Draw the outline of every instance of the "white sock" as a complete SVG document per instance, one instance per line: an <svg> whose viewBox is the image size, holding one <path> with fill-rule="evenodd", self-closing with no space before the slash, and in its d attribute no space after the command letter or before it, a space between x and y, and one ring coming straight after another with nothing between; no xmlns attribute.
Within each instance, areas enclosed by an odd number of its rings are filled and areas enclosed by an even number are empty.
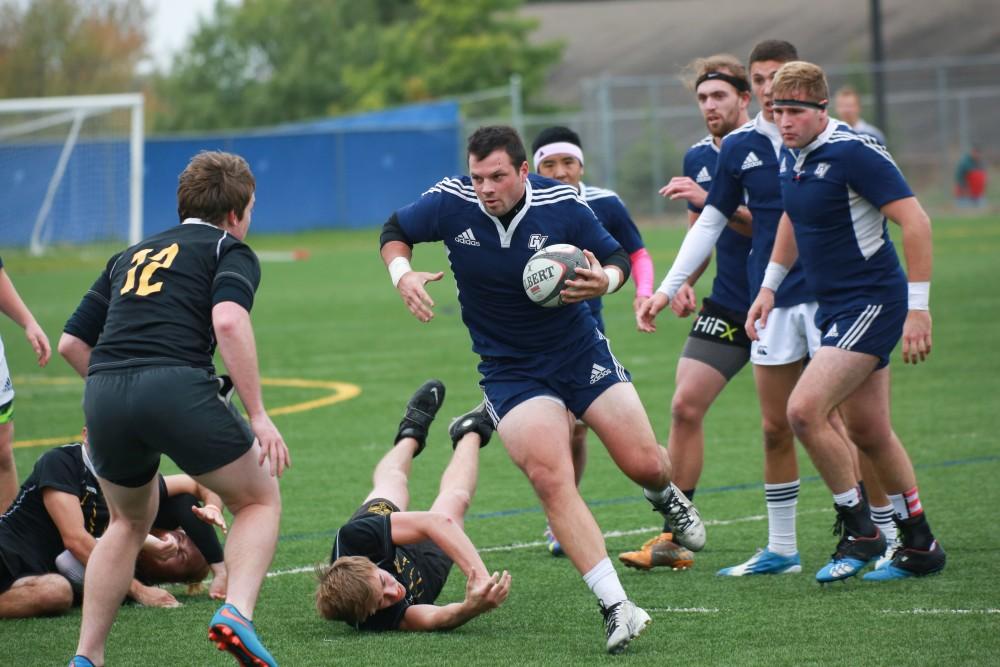
<svg viewBox="0 0 1000 667"><path fill-rule="evenodd" d="M859 505L861 501L861 496L858 487L852 487L850 490L837 494L838 493L833 494L835 505L850 508Z"/></svg>
<svg viewBox="0 0 1000 667"><path fill-rule="evenodd" d="M800 487L800 480L791 482L775 484L765 484L765 491L768 516L768 550L781 556L790 556L797 553L796 516L797 500Z"/></svg>
<svg viewBox="0 0 1000 667"><path fill-rule="evenodd" d="M664 504L669 500L673 492L673 484L670 484L662 490L658 491L643 488L644 496L651 501Z"/></svg>
<svg viewBox="0 0 1000 667"><path fill-rule="evenodd" d="M889 505L883 506L870 506L870 512L872 520L885 537L887 543L893 542L897 536L897 527L893 519L894 509L891 503Z"/></svg>
<svg viewBox="0 0 1000 667"><path fill-rule="evenodd" d="M606 609L628 598L620 582L609 557L606 557L583 576L584 581L601 602Z"/></svg>

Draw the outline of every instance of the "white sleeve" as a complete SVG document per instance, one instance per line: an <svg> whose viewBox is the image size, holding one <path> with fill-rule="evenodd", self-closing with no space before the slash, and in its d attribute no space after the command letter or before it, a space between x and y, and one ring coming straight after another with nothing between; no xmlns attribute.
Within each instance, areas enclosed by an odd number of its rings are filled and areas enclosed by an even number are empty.
<svg viewBox="0 0 1000 667"><path fill-rule="evenodd" d="M672 300L678 290L691 274L700 267L703 262L710 257L712 251L728 220L715 206L710 205L705 207L693 226L689 229L671 268L657 290L664 293Z"/></svg>

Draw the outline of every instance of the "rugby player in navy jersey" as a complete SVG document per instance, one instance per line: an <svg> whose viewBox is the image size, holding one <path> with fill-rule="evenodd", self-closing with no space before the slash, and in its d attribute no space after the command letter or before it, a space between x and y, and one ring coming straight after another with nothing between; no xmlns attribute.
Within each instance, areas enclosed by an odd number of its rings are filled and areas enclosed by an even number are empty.
<svg viewBox="0 0 1000 667"><path fill-rule="evenodd" d="M429 511L410 511L408 481L413 459L425 448L428 429L443 402L446 388L439 380L428 380L414 394L408 403L392 449L383 456L373 472L373 489L347 523L338 529L331 554L331 564L320 572L315 607L323 618L343 621L362 631L431 631L452 629L501 605L509 593L511 578L507 571L491 574L463 529L464 519L477 486L479 450L488 443L494 429L482 404L452 421L449 431L454 453L441 478L438 495ZM467 578L465 599L445 605L435 604L454 564Z"/></svg>
<svg viewBox="0 0 1000 667"><path fill-rule="evenodd" d="M532 144L533 160L537 174L573 186L594 212L600 222L629 255L632 277L636 285L633 310L637 311L640 304L652 294L652 285L654 273L652 259L645 247L640 233L620 197L613 191L584 184L582 178L584 171L584 156L579 135L568 127L554 126L541 131ZM571 448L576 482L578 487L585 468L587 455L586 442L588 427L577 419L571 438ZM603 305L601 297L586 300L602 334L605 330L602 314ZM549 552L557 556L563 555L560 544L547 525L544 535Z"/></svg>
<svg viewBox="0 0 1000 667"><path fill-rule="evenodd" d="M676 297L683 283L705 263L723 230L741 205L746 205L753 217L751 251L748 261L748 279L751 292L758 290L782 210L777 162L782 142L771 116L771 79L783 63L797 59L796 47L785 41L768 40L755 45L748 62L752 91L762 109L755 118L729 134L722 143L704 208L686 236L673 266L654 296L642 308L650 328L656 315ZM778 296L775 325L751 347L751 360L761 411L765 458L764 468L765 496L768 513L768 545L743 563L721 570L719 574L736 576L801 572L796 533L795 516L800 484L793 434L786 417L786 403L810 351L819 346L819 334L812 322L816 298L807 290L800 267L795 266Z"/></svg>
<svg viewBox="0 0 1000 667"><path fill-rule="evenodd" d="M657 444L651 425L626 370L617 362L584 301L616 290L629 276L629 259L572 187L529 173L524 145L514 129L493 125L476 130L467 142L470 177L445 178L413 203L396 211L385 224L381 238L381 254L396 288L412 314L424 323L432 320L434 303L425 289L426 282L440 279L443 274L412 270L409 261L414 243L443 240L458 288L459 303L476 352L487 411L513 461L522 469L536 491L556 538L599 601L605 620L606 646L609 653L620 653L650 621L649 615L628 599L607 554L602 532L576 487L569 445L570 431L567 410L595 431L620 469L641 487L655 508L671 518L676 540L695 550L704 547L704 525L687 499L670 483L670 465L666 450ZM522 288L522 270L528 259L543 246L567 242L585 250L591 269L579 269L562 294L566 307L545 309L531 302Z"/></svg>
<svg viewBox="0 0 1000 667"><path fill-rule="evenodd" d="M788 419L833 494L841 538L830 562L816 573L822 583L852 576L881 554L883 537L871 520L849 457L844 455L841 438L829 422L838 406L855 443L868 454L894 508L903 542L891 562L864 575L865 580L890 580L937 573L945 566L946 554L934 538L921 505L913 465L890 423L890 354L901 337L904 363L923 362L931 350L931 319L928 306L932 261L930 221L886 149L869 137L859 135L827 116L829 89L822 69L810 63L790 62L777 71L773 86L775 116L783 141L781 184L785 211L760 291L748 314L746 329L751 338L769 326L776 293L792 264L798 260L819 304L815 322L822 332L822 343L789 398ZM887 217L900 225L907 270L904 274L887 228Z"/></svg>
<svg viewBox="0 0 1000 667"><path fill-rule="evenodd" d="M747 258L750 249L751 217L747 208L741 205L715 244L717 270L710 296L705 299L677 364L668 445L675 482L691 500L703 468L704 452L703 420L709 408L727 384L750 360L750 340L744 334L742 324L751 299L747 279ZM704 206L714 173L723 136L748 122L747 110L750 100L750 88L744 67L736 57L725 53L694 60L687 68L691 76L690 83L710 134L689 148L684 157L683 176L675 177L659 191L664 196L687 201L689 224L694 223ZM628 566L644 569L660 566L675 568L690 567L694 556L673 542L672 527L665 521L663 532L647 541L639 550L621 553L618 558ZM670 305L678 316L686 317L695 311L698 303L692 286L701 274L700 268L682 284Z"/></svg>
<svg viewBox="0 0 1000 667"><path fill-rule="evenodd" d="M86 574L82 625L74 665L104 664L106 640L126 589L136 554L156 515L157 468L162 454L169 456L180 468L220 496L234 516L224 551L229 580L226 599L209 624L209 638L244 664L276 664L255 633L252 617L260 588L276 547L281 505L277 478L290 463L287 446L265 411L261 393L255 342L249 314L260 279L259 261L243 240L250 228L256 182L244 158L227 153L203 152L195 156L178 178L178 216L182 222L112 257L69 321L58 348L76 370L87 372L84 405L92 459L112 514L109 527L91 555ZM214 374L213 355L216 345L250 419L249 424L229 401L224 380Z"/></svg>

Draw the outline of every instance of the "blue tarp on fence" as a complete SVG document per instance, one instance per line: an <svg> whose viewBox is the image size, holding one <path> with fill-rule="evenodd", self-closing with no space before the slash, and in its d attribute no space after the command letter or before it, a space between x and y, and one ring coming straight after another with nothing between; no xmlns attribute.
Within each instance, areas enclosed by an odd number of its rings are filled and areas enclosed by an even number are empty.
<svg viewBox="0 0 1000 667"><path fill-rule="evenodd" d="M257 180L257 201L254 214L253 233L284 232L330 227L361 227L381 224L393 210L413 200L441 177L459 172L461 129L457 103L439 102L346 117L291 124L239 133L153 138L145 142L144 205L144 234L149 235L176 223L176 178L193 155L202 150L222 150L238 153L248 160ZM74 243L106 238L126 239L128 226L127 174L128 150L125 141L81 141L69 161L46 226L54 243ZM9 142L0 145L0 245L26 245L61 149L52 143L16 144ZM93 174L102 172L109 156L114 170L95 184Z"/></svg>

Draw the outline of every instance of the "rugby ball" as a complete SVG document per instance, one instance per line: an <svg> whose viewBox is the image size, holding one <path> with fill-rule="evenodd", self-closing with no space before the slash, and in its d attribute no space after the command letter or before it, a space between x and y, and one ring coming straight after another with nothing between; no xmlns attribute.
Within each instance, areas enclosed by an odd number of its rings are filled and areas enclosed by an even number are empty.
<svg viewBox="0 0 1000 667"><path fill-rule="evenodd" d="M577 268L589 268L589 264L581 249L569 244L556 244L541 249L532 256L525 265L522 276L525 293L532 302L544 307L560 307L566 305L559 294L565 287L565 281L575 279Z"/></svg>

